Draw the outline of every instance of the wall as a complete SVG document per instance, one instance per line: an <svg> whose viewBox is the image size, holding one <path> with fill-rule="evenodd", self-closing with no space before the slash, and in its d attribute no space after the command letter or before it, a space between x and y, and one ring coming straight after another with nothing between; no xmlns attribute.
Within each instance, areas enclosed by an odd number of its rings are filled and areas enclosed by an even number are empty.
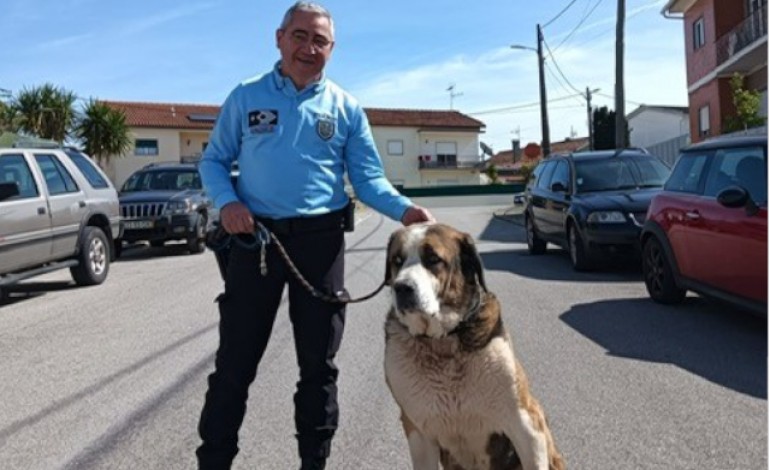
<svg viewBox="0 0 770 470"><path fill-rule="evenodd" d="M715 44L716 38L716 24L714 16L714 0L700 0L689 10L685 13L684 26L685 50L687 66L687 81L688 87L715 69L716 65L716 49ZM705 45L695 51L693 48L693 24L703 16L705 27ZM695 110L691 105L691 113Z"/></svg>
<svg viewBox="0 0 770 470"><path fill-rule="evenodd" d="M376 146L382 160L386 175L391 182L408 187L421 186L418 157L420 154L417 134L415 128L401 127L373 127L372 131ZM387 150L387 144L388 140L403 140L403 155L388 155Z"/></svg>
<svg viewBox="0 0 770 470"><path fill-rule="evenodd" d="M628 120L628 126L630 130L630 145L633 147L648 147L652 145L678 137L684 134L689 134L689 115L684 113L651 109L642 109L640 112Z"/></svg>
<svg viewBox="0 0 770 470"><path fill-rule="evenodd" d="M131 134L132 147L135 139L156 139L158 142L158 155L153 156L145 155L134 155L133 147L124 157L113 157L105 170L107 174L117 187L120 187L131 174L137 170L150 163L175 161L180 161L180 142L178 130L143 128L133 128Z"/></svg>

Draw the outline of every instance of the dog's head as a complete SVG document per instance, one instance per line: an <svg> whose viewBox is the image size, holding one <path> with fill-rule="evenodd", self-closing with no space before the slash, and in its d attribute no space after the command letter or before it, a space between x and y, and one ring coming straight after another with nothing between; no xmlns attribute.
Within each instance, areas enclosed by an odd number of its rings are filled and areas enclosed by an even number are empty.
<svg viewBox="0 0 770 470"><path fill-rule="evenodd" d="M444 224L421 224L402 228L392 234L388 245L385 278L391 289L393 306L400 322L406 326L412 335L426 335L432 337L442 337L454 330L461 321L479 305L481 292L486 290L482 263L471 236Z"/></svg>

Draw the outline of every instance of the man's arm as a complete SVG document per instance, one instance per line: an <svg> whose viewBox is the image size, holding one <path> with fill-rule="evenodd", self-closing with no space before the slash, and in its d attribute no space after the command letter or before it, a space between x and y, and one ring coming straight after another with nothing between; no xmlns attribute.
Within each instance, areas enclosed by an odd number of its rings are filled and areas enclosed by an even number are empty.
<svg viewBox="0 0 770 470"><path fill-rule="evenodd" d="M366 204L383 214L406 225L419 222L431 222L435 220L427 209L415 205L407 198L399 193L386 178L380 157L375 146L370 127L363 109L356 107L344 153L349 178L358 197Z"/></svg>
<svg viewBox="0 0 770 470"><path fill-rule="evenodd" d="M222 106L214 128L209 138L209 142L202 156L199 166L202 182L207 192L214 202L215 206L221 209L229 203L238 201L237 193L231 182L231 170L232 164L239 154L242 136L241 117L234 95L239 91L237 87L228 97Z"/></svg>

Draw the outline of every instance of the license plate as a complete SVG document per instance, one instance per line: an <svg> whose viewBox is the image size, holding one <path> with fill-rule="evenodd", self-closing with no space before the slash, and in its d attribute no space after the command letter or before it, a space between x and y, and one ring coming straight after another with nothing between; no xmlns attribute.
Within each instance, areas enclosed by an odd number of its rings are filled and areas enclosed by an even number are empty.
<svg viewBox="0 0 770 470"><path fill-rule="evenodd" d="M154 224L152 220L139 220L135 221L124 221L124 229L146 229L153 228Z"/></svg>

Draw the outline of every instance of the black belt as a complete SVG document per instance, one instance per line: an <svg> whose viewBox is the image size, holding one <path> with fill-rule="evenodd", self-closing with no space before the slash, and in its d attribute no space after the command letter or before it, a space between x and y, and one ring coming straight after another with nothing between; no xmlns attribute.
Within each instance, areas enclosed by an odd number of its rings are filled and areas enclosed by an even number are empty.
<svg viewBox="0 0 770 470"><path fill-rule="evenodd" d="M338 230L343 230L345 226L345 208L322 215L297 217L277 219L273 219L256 216L255 218L260 222L269 230L278 235L289 236L302 233L315 232Z"/></svg>

